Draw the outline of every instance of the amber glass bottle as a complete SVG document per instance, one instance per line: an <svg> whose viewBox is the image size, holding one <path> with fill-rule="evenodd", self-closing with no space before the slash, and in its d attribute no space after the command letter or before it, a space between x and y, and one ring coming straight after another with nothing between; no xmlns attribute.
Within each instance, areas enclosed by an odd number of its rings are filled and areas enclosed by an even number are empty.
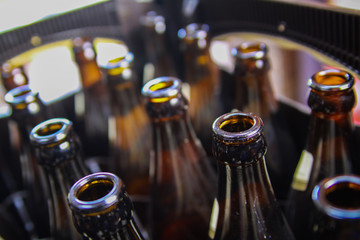
<svg viewBox="0 0 360 240"><path fill-rule="evenodd" d="M176 72L174 62L168 48L167 32L165 19L164 16L154 11L150 11L146 13L146 15L142 16L141 21L144 30L143 32L147 63L144 69L144 80L145 82L154 78L164 76L176 76Z"/></svg>
<svg viewBox="0 0 360 240"><path fill-rule="evenodd" d="M321 240L344 240L342 239L352 240L359 239L360 233L360 177L356 175L337 175L337 176L326 178L316 185L312 193L312 199L317 209L311 212L312 214L310 221L312 232L312 239Z"/></svg>
<svg viewBox="0 0 360 240"><path fill-rule="evenodd" d="M309 215L312 207L311 194L315 185L324 178L333 176L339 174L351 173L351 153L349 147L351 134L353 130L352 111L355 101L355 96L353 88L354 80L350 74L341 70L325 70L316 73L309 79L308 83L311 89L308 99L308 104L311 108L310 121L307 140L294 175L289 195L286 213L289 223L298 239L308 239L308 233L312 230L304 227L304 223L309 221Z"/></svg>
<svg viewBox="0 0 360 240"><path fill-rule="evenodd" d="M144 239L136 223L133 218L133 207L132 202L125 190L125 186L121 179L112 173L104 172L98 172L84 177L78 180L71 188L68 195L68 203L72 212L73 222L79 233L83 235L83 239L104 240L112 239L115 240L140 240Z"/></svg>
<svg viewBox="0 0 360 240"><path fill-rule="evenodd" d="M1 75L2 83L6 91L10 91L10 90L19 86L25 85L29 84L29 80L27 75L26 75L22 66L18 66L16 67L11 64L12 63L7 62L1 65Z"/></svg>
<svg viewBox="0 0 360 240"><path fill-rule="evenodd" d="M14 181L12 189L22 190L26 192L26 198L25 200L26 206L34 223L40 237L49 233L43 230L47 223L46 218L48 214L46 206L47 199L43 194L45 186L45 180L35 159L31 150L31 144L29 138L30 131L33 127L46 119L50 115L46 107L41 100L38 93L31 90L29 85L23 85L14 88L7 92L4 97L6 103L10 105L12 112L8 122L10 137L10 145L11 149L9 159L2 162L11 173Z"/></svg>
<svg viewBox="0 0 360 240"><path fill-rule="evenodd" d="M216 177L204 150L194 131L187 111L188 103L181 90L181 80L171 77L160 77L150 81L143 86L142 92L145 97L147 113L151 117L153 133L153 159L151 159L150 171L152 183L150 214L151 237L158 240L173 239L206 239L212 203L216 188Z"/></svg>
<svg viewBox="0 0 360 240"><path fill-rule="evenodd" d="M194 129L209 156L212 154L211 145L212 138L211 133L211 126L213 122L222 112L220 98L220 73L219 69L212 60L209 49L210 49L211 38L210 35L209 26L205 24L200 24L192 23L183 28L178 31L178 35L182 41L181 41L184 58L184 70L185 74L184 78L184 82L188 84L190 93L185 93L189 101L189 115L194 127Z"/></svg>
<svg viewBox="0 0 360 240"><path fill-rule="evenodd" d="M73 49L74 59L78 66L83 89L75 95L75 113L74 126L81 140L86 157L97 156L107 156L108 146L108 139L107 135L108 131L107 119L109 112L108 92L100 69L97 63L97 55L91 38L83 37L78 37L73 40Z"/></svg>
<svg viewBox="0 0 360 240"><path fill-rule="evenodd" d="M107 65L101 67L105 69L105 77L110 99L110 107L109 124L110 162L107 170L120 176L126 185L126 188L135 206L136 211L144 224L146 220L145 215L149 198L149 164L151 144L151 127L149 119L145 110L144 103L141 98L140 92L136 86L136 77L131 66L133 59L132 53L128 52L125 56L109 61Z"/></svg>
<svg viewBox="0 0 360 240"><path fill-rule="evenodd" d="M294 238L275 196L267 172L265 160L266 146L266 142L263 131L263 122L259 117L251 113L234 112L225 114L216 119L213 125L213 146L214 156L217 160L218 172L218 193L215 199L210 224L209 235L210 239L223 240L248 239L294 239Z"/></svg>
<svg viewBox="0 0 360 240"><path fill-rule="evenodd" d="M271 68L267 45L262 42L252 41L246 41L232 49L232 53L235 59L235 66L233 75L235 87L234 103L233 108L245 112L251 112L262 118L264 125L264 132L267 142L267 151L266 156L268 171L277 199L283 202L287 198L287 194L290 186L293 173L295 169L298 158L293 140L289 133L289 129L285 120L279 111L279 104L272 90L269 72Z"/></svg>
<svg viewBox="0 0 360 240"><path fill-rule="evenodd" d="M36 159L41 166L46 176L47 190L44 194L48 197L50 217L51 237L55 239L80 239L80 234L78 234L71 221L71 212L67 204L67 194L73 184L79 179L89 173L82 161L81 152L81 147L80 142L72 127L72 122L63 118L54 118L45 121L35 126L30 133L30 137L35 153Z"/></svg>

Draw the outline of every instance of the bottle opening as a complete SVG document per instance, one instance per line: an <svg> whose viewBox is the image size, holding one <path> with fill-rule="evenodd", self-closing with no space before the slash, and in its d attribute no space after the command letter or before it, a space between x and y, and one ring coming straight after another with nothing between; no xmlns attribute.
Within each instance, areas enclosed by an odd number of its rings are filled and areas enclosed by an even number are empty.
<svg viewBox="0 0 360 240"><path fill-rule="evenodd" d="M360 209L360 185L352 183L353 182L342 182L342 183L334 185L330 187L326 190L326 199L333 205L340 208L347 209Z"/></svg>
<svg viewBox="0 0 360 240"><path fill-rule="evenodd" d="M149 81L144 85L142 89L142 93L145 97L149 97L150 98L152 102L164 102L178 95L181 91L182 84L181 80L178 79L174 77L158 77L160 78L156 78Z"/></svg>
<svg viewBox="0 0 360 240"><path fill-rule="evenodd" d="M94 201L104 197L105 196L110 193L114 186L113 182L107 179L98 179L91 181L86 184L79 189L76 195L77 198L82 201Z"/></svg>
<svg viewBox="0 0 360 240"><path fill-rule="evenodd" d="M28 85L23 85L14 88L6 93L4 97L5 101L9 104L15 105L21 103L34 101L35 97L37 94L37 93L32 92Z"/></svg>
<svg viewBox="0 0 360 240"><path fill-rule="evenodd" d="M353 175L339 175L330 178L326 178L314 187L312 194L312 198L314 203L317 207L321 211L331 217L338 219L360 219L360 177Z"/></svg>
<svg viewBox="0 0 360 240"><path fill-rule="evenodd" d="M24 90L26 91L22 91L17 93L12 96L16 97L21 97L26 95L32 91L30 90Z"/></svg>
<svg viewBox="0 0 360 240"><path fill-rule="evenodd" d="M67 119L63 118L54 118L45 121L39 124L32 129L30 134L30 138L33 143L43 145L55 143L63 141L70 134L72 127L72 122Z"/></svg>
<svg viewBox="0 0 360 240"><path fill-rule="evenodd" d="M105 211L116 205L119 201L123 201L126 197L125 192L125 187L121 179L114 174L107 172L98 172L85 176L74 183L69 192L68 197L68 202L70 207L74 210L81 212L85 214L96 214L100 212Z"/></svg>
<svg viewBox="0 0 360 240"><path fill-rule="evenodd" d="M43 128L38 129L37 134L38 135L43 137L44 136L52 135L53 134L57 132L64 127L62 123L49 123L51 124L44 125Z"/></svg>
<svg viewBox="0 0 360 240"><path fill-rule="evenodd" d="M244 115L234 115L229 118L224 120L220 125L220 129L221 129L228 132L240 132L245 131L251 128L254 124L254 119L251 118L251 117Z"/></svg>
<svg viewBox="0 0 360 240"><path fill-rule="evenodd" d="M169 88L169 87L173 86L173 82L171 81L167 81L169 82L160 82L151 86L150 89L152 91L157 91Z"/></svg>
<svg viewBox="0 0 360 240"><path fill-rule="evenodd" d="M264 58L267 52L267 48L266 44L262 42L252 41L248 41L241 43L239 46L232 49L232 55L239 58L244 59L260 59Z"/></svg>
<svg viewBox="0 0 360 240"><path fill-rule="evenodd" d="M328 69L330 70L326 70L320 71L315 74L309 79L308 84L312 89L323 91L338 91L350 89L354 84L354 79L352 75L347 72L341 70L335 69Z"/></svg>
<svg viewBox="0 0 360 240"><path fill-rule="evenodd" d="M263 130L263 124L261 118L251 113L235 112L230 112L232 113L227 113L219 117L214 121L213 126L213 131L216 136L221 139L225 141L232 141L234 140L243 142L251 139L256 138L262 134Z"/></svg>

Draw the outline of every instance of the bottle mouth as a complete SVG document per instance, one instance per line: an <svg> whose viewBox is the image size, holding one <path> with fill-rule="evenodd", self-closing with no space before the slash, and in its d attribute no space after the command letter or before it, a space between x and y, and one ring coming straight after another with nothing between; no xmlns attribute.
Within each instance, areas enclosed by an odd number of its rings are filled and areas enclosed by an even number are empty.
<svg viewBox="0 0 360 240"><path fill-rule="evenodd" d="M263 123L261 118L252 113L236 112L226 113L226 114L222 115L215 120L212 127L214 135L218 138L224 141L232 142L234 141L239 142L246 142L262 135L263 129Z"/></svg>
<svg viewBox="0 0 360 240"><path fill-rule="evenodd" d="M116 69L123 68L121 69L129 68L134 58L134 57L133 53L129 52L127 52L122 55L116 58L112 59L108 61L104 64L99 63L100 67L109 71Z"/></svg>
<svg viewBox="0 0 360 240"><path fill-rule="evenodd" d="M312 193L312 199L317 208L331 217L338 219L360 219L360 177L353 175L340 175L331 178L327 178L322 181L317 185L315 187Z"/></svg>
<svg viewBox="0 0 360 240"><path fill-rule="evenodd" d="M172 77L160 77L149 81L143 86L142 91L143 96L144 96L150 99L150 101L155 102L163 102L167 101L172 98L176 97L177 95L181 93L182 83L178 78Z"/></svg>
<svg viewBox="0 0 360 240"><path fill-rule="evenodd" d="M328 69L326 70L320 71L314 74L308 81L308 86L315 90L322 91L342 91L347 90L352 88L354 84L354 77L349 73L343 70L333 69Z"/></svg>
<svg viewBox="0 0 360 240"><path fill-rule="evenodd" d="M240 45L236 47L231 50L231 54L235 57L241 59L254 59L256 60L265 58L268 50L266 44L262 42L252 41L247 41L240 44Z"/></svg>
<svg viewBox="0 0 360 240"><path fill-rule="evenodd" d="M4 99L7 103L11 105L15 105L23 103L30 103L36 101L36 100L38 97L38 92L34 92L30 89L29 85L23 85L12 89L5 94Z"/></svg>
<svg viewBox="0 0 360 240"><path fill-rule="evenodd" d="M124 191L124 185L120 178L115 175L111 173L105 172L99 172L92 174L88 175L78 180L71 188L68 195L68 201L70 208L76 211L80 212L84 214L98 213L106 210L110 208L120 201L119 197L123 195Z"/></svg>
<svg viewBox="0 0 360 240"><path fill-rule="evenodd" d="M178 32L178 36L180 39L193 40L204 40L208 38L209 34L208 35L209 29L209 25L205 24L192 23L190 24L189 24L184 28L179 29Z"/></svg>
<svg viewBox="0 0 360 240"><path fill-rule="evenodd" d="M45 145L59 142L63 140L68 136L70 132L72 127L72 123L70 120L63 118L54 118L45 121L37 125L31 130L30 135L30 140L34 143L38 145Z"/></svg>

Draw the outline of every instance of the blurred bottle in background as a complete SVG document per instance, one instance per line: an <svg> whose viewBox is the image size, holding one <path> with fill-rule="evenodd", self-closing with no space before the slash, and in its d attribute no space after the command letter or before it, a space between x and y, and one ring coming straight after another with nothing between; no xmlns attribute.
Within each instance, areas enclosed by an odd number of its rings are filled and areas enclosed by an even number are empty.
<svg viewBox="0 0 360 240"><path fill-rule="evenodd" d="M75 113L74 126L82 142L86 157L95 156L108 156L108 129L107 120L109 113L109 105L107 88L100 69L97 62L96 52L91 38L83 37L78 37L73 40L73 49L74 59L78 66L82 85L81 91L75 95Z"/></svg>
<svg viewBox="0 0 360 240"><path fill-rule="evenodd" d="M317 72L309 79L308 84L311 89L308 99L308 104L311 109L307 140L295 171L289 194L286 213L289 223L298 239L310 239L311 226L303 224L310 222L310 215L314 208L311 195L315 185L325 178L341 174L347 174L352 172L351 159L350 139L354 128L352 116L352 112L355 102L355 94L353 89L354 79L352 75L344 71L340 70L331 69Z"/></svg>
<svg viewBox="0 0 360 240"><path fill-rule="evenodd" d="M109 163L104 170L112 172L121 177L126 185L127 191L132 199L136 210L142 222L146 225L147 215L146 215L149 198L149 172L150 152L152 144L152 131L149 119L145 110L144 103L140 92L137 92L136 81L137 76L132 67L133 56L131 52L127 52L124 56L111 60L105 65L100 67L104 68L105 75L105 79L109 95L110 112L108 122L109 127L108 132L110 149L109 154Z"/></svg>
<svg viewBox="0 0 360 240"><path fill-rule="evenodd" d="M146 53L146 58L147 62L144 67L144 73L143 81L144 83L154 78L164 76L177 76L176 70L169 46L166 26L166 22L164 16L160 14L155 11L150 11L140 18L143 29L143 34Z"/></svg>
<svg viewBox="0 0 360 240"><path fill-rule="evenodd" d="M34 157L31 147L29 136L32 128L41 122L46 120L51 114L41 100L38 93L31 90L29 85L22 85L12 89L5 94L5 102L9 104L12 112L8 121L9 126L11 152L7 159L1 164L7 166L4 168L10 171L8 179L12 178L12 191L19 190L24 190L26 194L25 204L34 223L40 237L47 234L45 230L43 234L43 226L47 227L47 211L46 204L47 200L43 193L45 188L44 183L44 178Z"/></svg>
<svg viewBox="0 0 360 240"><path fill-rule="evenodd" d="M285 120L279 112L277 99L273 93L271 82L269 78L270 64L270 60L267 55L268 51L267 47L263 42L250 41L246 41L237 46L232 49L232 54L235 59L235 67L233 75L235 92L234 97L233 108L245 112L250 112L255 114L261 118L264 124L264 132L267 144L266 162L270 179L274 189L276 197L283 203L286 200L292 177L297 161L297 156L294 142L290 134L290 130Z"/></svg>
<svg viewBox="0 0 360 240"><path fill-rule="evenodd" d="M188 101L181 92L182 81L173 77L162 77L151 80L141 89L146 102L146 109L152 123L153 138L152 157L150 165L151 189L150 222L151 238L160 240L165 239L207 239L208 223L210 216L212 201L215 195L216 183L216 177L208 157L194 131L188 113Z"/></svg>
<svg viewBox="0 0 360 240"><path fill-rule="evenodd" d="M184 83L186 83L183 89L184 93L190 102L189 107L189 115L193 124L196 133L203 145L208 155L211 156L212 152L211 144L212 140L211 131L211 127L214 120L222 113L220 97L220 73L219 69L212 60L209 51L211 37L210 34L209 26L205 24L192 23L183 28L178 30L178 36L181 40L181 49L183 53L184 61Z"/></svg>
<svg viewBox="0 0 360 240"><path fill-rule="evenodd" d="M1 75L2 83L6 91L9 91L14 88L20 86L29 84L29 79L27 75L26 75L22 66L12 66L10 62L5 62L1 67Z"/></svg>

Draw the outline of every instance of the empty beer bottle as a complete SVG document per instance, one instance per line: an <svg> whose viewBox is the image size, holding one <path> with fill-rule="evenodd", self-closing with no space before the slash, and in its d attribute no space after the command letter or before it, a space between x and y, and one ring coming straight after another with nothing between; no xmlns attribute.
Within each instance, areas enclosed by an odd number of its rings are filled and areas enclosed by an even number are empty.
<svg viewBox="0 0 360 240"><path fill-rule="evenodd" d="M104 240L112 239L117 240L140 240L144 239L133 217L133 207L132 202L125 190L125 186L121 179L112 173L104 172L98 172L84 177L78 180L71 188L68 195L68 203L72 211L73 222L78 231L83 237L83 239Z"/></svg>
<svg viewBox="0 0 360 240"><path fill-rule="evenodd" d="M176 76L176 72L174 62L168 48L169 46L167 36L166 22L164 16L154 11L149 11L145 15L141 17L141 22L144 30L143 32L146 55L147 62L144 69L144 81L146 82L154 78L164 76Z"/></svg>
<svg viewBox="0 0 360 240"><path fill-rule="evenodd" d="M97 63L97 55L91 38L85 37L78 37L73 40L73 48L74 60L78 66L82 85L82 90L75 95L75 112L74 127L80 138L83 145L84 151L86 157L99 156L107 156L108 148L108 131L107 118L109 113L108 92L100 69Z"/></svg>
<svg viewBox="0 0 360 240"><path fill-rule="evenodd" d="M264 125L264 132L267 142L267 150L266 158L268 171L277 199L283 201L287 198L287 194L291 183L292 176L298 160L294 142L290 134L285 120L279 111L279 104L272 90L269 72L271 68L267 45L263 42L251 41L245 41L232 49L232 54L235 60L235 66L233 74L234 82L234 97L233 108L245 112L251 112L262 118Z"/></svg>
<svg viewBox="0 0 360 240"><path fill-rule="evenodd" d="M337 176L326 178L316 185L312 193L312 199L316 208L311 213L311 217L308 222L304 222L304 224L309 223L312 231L310 239L323 240L358 240L360 236L360 177L356 175L337 175Z"/></svg>
<svg viewBox="0 0 360 240"><path fill-rule="evenodd" d="M41 238L49 233L41 230L46 229L47 222L46 218L48 214L46 206L47 199L43 194L45 186L44 184L45 180L33 155L29 138L30 131L33 127L46 119L50 115L46 107L39 97L39 93L31 90L29 85L22 85L12 89L5 94L5 102L9 104L12 112L8 122L10 138L10 145L11 149L8 161L2 161L2 164L6 164L6 168L10 171L14 181L11 190L22 190L26 192L25 204L28 210L37 230Z"/></svg>
<svg viewBox="0 0 360 240"><path fill-rule="evenodd" d="M330 69L317 72L309 79L308 84L311 89L308 99L308 104L311 108L310 121L306 143L295 171L289 195L286 213L289 223L298 239L308 239L311 229L305 228L304 223L309 221L309 216L313 204L311 198L311 194L316 184L324 178L340 174L351 173L351 165L350 138L353 130L352 111L355 101L355 94L353 89L354 79L351 74L341 70Z"/></svg>
<svg viewBox="0 0 360 240"><path fill-rule="evenodd" d="M109 128L109 132L110 158L107 170L116 174L123 180L127 187L127 190L135 206L136 211L144 224L146 224L146 211L149 198L149 167L150 151L152 143L150 122L144 107L144 103L141 98L141 95L136 86L136 76L132 68L133 54L129 51L126 55L109 61L107 65L100 67L104 68L106 82L108 89L110 101Z"/></svg>
<svg viewBox="0 0 360 240"><path fill-rule="evenodd" d="M210 224L209 235L210 239L222 240L249 239L247 240L262 239L294 239L293 235L282 212L274 194L272 186L268 176L265 162L266 144L266 140L264 136L264 129L262 119L251 113L237 112L239 111L225 114L217 118L213 125L213 146L214 156L217 161L218 171L218 192L214 202Z"/></svg>
<svg viewBox="0 0 360 240"><path fill-rule="evenodd" d="M178 35L182 41L182 49L184 57L184 70L185 74L184 78L184 82L188 84L190 92L187 96L190 103L189 106L189 115L194 127L194 129L209 156L212 154L211 145L212 138L211 133L211 126L213 122L222 112L220 98L220 73L219 69L212 60L209 49L210 49L211 38L210 35L209 26L205 24L192 23L183 28L178 31Z"/></svg>
<svg viewBox="0 0 360 240"><path fill-rule="evenodd" d="M22 66L14 66L10 63L9 62L5 62L1 67L1 75L2 83L6 91L10 91L10 90L19 86L25 85L29 84L29 80L27 75L26 75Z"/></svg>
<svg viewBox="0 0 360 240"><path fill-rule="evenodd" d="M204 150L194 131L187 111L188 107L188 102L182 94L181 88L182 84L181 80L173 77L161 77L149 81L143 86L142 93L145 98L147 112L152 122L153 138L153 158L150 163L151 183L150 226L152 239L162 240L169 239L175 240L180 239L206 239L212 201L215 194L216 177Z"/></svg>
<svg viewBox="0 0 360 240"><path fill-rule="evenodd" d="M47 190L44 194L48 197L50 217L51 237L55 239L80 239L80 236L74 227L71 221L71 212L67 204L67 194L73 184L82 177L89 174L89 172L84 165L81 154L81 147L79 139L73 129L71 121L63 118L52 118L41 123L35 126L30 133L30 137L35 153L36 159L41 166L46 176Z"/></svg>

